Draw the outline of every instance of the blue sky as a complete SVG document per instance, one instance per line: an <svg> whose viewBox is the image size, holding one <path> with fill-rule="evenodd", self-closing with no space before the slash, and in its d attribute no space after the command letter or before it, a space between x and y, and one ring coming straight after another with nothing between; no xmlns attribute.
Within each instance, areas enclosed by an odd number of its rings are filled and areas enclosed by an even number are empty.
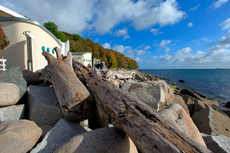
<svg viewBox="0 0 230 153"><path fill-rule="evenodd" d="M105 48L114 49L137 61L141 69L167 69L190 68L230 68L230 1L226 0L205 0L201 1L195 0L168 0L164 1L160 0L93 0L71 0L67 1L59 0L0 0L1 5L41 23L52 21L58 25L60 31L65 31L69 33L77 33L85 38L89 38L95 42L102 44Z"/></svg>

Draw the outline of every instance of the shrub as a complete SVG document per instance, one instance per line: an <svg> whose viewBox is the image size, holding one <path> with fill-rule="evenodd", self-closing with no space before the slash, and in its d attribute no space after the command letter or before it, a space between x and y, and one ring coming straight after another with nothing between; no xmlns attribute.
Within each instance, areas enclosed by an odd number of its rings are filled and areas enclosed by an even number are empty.
<svg viewBox="0 0 230 153"><path fill-rule="evenodd" d="M2 57L2 53L4 50L9 44L10 43L2 28L1 23L0 26L0 59Z"/></svg>

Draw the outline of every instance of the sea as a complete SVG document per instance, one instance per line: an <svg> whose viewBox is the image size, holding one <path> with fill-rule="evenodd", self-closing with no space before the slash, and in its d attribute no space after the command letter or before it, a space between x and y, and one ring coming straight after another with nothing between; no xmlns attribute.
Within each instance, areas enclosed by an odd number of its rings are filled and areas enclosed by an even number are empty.
<svg viewBox="0 0 230 153"><path fill-rule="evenodd" d="M153 75L157 76L164 79L166 82L175 84L177 87L186 89L197 92L204 95L208 98L211 98L219 102L221 102L225 103L229 101L230 101L230 69L140 69L139 71ZM184 83L180 83L179 80L183 80L186 82Z"/></svg>

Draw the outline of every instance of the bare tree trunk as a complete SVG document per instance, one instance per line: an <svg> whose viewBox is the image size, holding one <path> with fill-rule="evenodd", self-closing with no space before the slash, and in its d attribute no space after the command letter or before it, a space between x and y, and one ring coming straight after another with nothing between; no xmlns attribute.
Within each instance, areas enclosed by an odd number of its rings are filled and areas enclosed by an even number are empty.
<svg viewBox="0 0 230 153"><path fill-rule="evenodd" d="M47 68L42 70L42 75L39 79L48 81L52 83L59 102L61 108L64 115L66 119L73 121L79 121L84 120L90 118L93 114L96 108L94 99L87 89L77 77L74 72L72 65L72 55L69 51L67 57L63 58L58 48L56 46L55 50L57 55L57 59L49 53L45 51L42 53L48 62L48 66L46 67Z"/></svg>
<svg viewBox="0 0 230 153"><path fill-rule="evenodd" d="M97 107L100 114L108 123L112 123L116 127L120 128L122 130L132 139L135 144L143 153L172 152L185 152L189 153L196 152L212 152L208 150L208 149L180 131L163 118L161 117L159 113L139 100L128 93L118 88L109 82L105 79L103 79L96 74L93 68L90 74L86 75L87 82L89 85L89 89L91 93L95 98Z"/></svg>

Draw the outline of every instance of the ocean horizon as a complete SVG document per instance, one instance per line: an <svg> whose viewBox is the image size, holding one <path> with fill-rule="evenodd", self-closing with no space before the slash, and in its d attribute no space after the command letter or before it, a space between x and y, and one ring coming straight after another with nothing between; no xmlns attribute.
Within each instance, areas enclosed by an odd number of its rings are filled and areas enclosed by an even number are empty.
<svg viewBox="0 0 230 153"><path fill-rule="evenodd" d="M230 101L230 69L227 69L218 68L214 69L139 69L139 71L153 75L155 75L158 77L163 78L166 82L175 84L177 87L186 89L197 92L204 95L208 98L211 98L219 102L226 102ZM186 82L184 83L180 83L179 80L183 80Z"/></svg>

